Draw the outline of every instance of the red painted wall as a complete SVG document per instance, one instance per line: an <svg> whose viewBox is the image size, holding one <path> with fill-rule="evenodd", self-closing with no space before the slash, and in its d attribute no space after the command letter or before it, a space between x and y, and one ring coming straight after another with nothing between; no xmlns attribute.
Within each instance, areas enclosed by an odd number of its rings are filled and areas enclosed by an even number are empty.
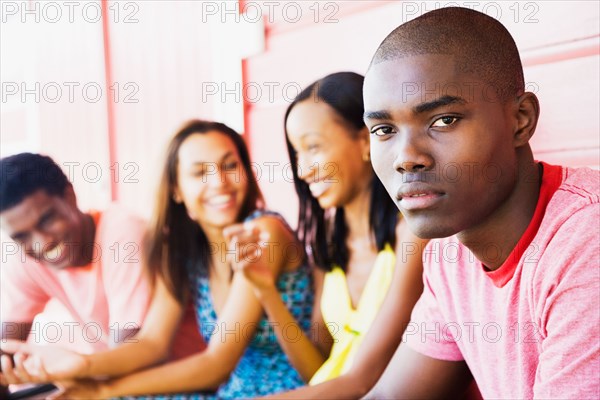
<svg viewBox="0 0 600 400"><path fill-rule="evenodd" d="M574 2L465 2L465 5L498 18L512 33L521 52L528 89L537 93L541 103L541 120L532 143L536 157L552 162L570 165L588 165L596 167L600 166L599 85L599 3L590 1ZM296 22L290 5L287 15L283 11L283 6L275 11L268 26L265 52L246 61L246 80L257 83L277 82L281 88L288 86L288 92L276 91L274 100L264 96L257 101L249 102L247 119L253 158L260 163L271 162L283 166L288 162L284 149L283 116L296 87L302 87L331 72L349 70L364 73L372 55L383 38L397 25L447 2L369 1L345 1L341 2L320 2L318 7L312 2L282 2L303 4L302 20ZM282 212L292 221L296 220L297 207L289 174L282 167L274 176L273 183L262 180L263 188L272 207Z"/></svg>
<svg viewBox="0 0 600 400"><path fill-rule="evenodd" d="M219 96L207 98L201 85L216 80L211 57L216 35L207 20L214 21L241 10L265 20L265 51L245 60L243 73L246 98L245 132L259 173L259 180L270 205L295 222L297 209L283 137L283 113L300 88L333 71L348 70L364 73L374 51L383 38L399 24L447 2L371 1L308 1L151 2L95 1L83 15L83 3L79 4L70 22L65 8L59 22L50 21L52 16L44 1L2 3L37 8L38 15L2 8L0 73L3 83L25 84L29 88L57 83L63 90L63 98L54 103L45 96L39 102L30 94L22 101L20 92L3 99L0 120L2 154L23 150L42 151L55 157L71 174L83 207L102 207L113 197L148 216L159 164L166 141L181 122L189 118L214 118ZM498 17L511 30L521 51L528 87L539 95L543 112L533 143L536 156L555 163L599 166L599 6L597 1L543 2L457 2ZM95 102L83 98L82 89L87 83L101 88L102 96ZM69 101L65 82L76 82L75 101ZM249 38L234 30L224 32L242 43ZM103 5L104 15L96 19L93 11ZM254 17L239 20L252 23ZM225 45L222 52L233 51Z"/></svg>
<svg viewBox="0 0 600 400"><path fill-rule="evenodd" d="M209 52L210 28L201 22L202 6L197 2L135 2L95 0L86 2L47 2L43 1L3 2L2 7L0 74L2 79L1 138L3 156L22 151L43 152L53 157L66 171L74 184L81 208L104 208L111 199L117 199L145 216L149 214L157 174L156 170L167 140L182 122L190 118L212 118L212 103L201 96L201 83L213 80ZM62 92L58 97L55 88Z"/></svg>

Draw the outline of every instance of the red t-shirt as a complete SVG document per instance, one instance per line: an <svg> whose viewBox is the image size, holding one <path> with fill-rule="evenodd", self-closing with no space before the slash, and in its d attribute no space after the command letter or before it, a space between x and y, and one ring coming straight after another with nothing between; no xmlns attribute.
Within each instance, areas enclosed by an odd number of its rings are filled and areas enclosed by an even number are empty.
<svg viewBox="0 0 600 400"><path fill-rule="evenodd" d="M413 349L432 358L447 360L465 360L471 371L484 398L600 398L600 172L587 169L563 168L542 163L544 168L539 200L532 221L513 252L499 269L489 272L455 236L430 242L424 251L424 293L413 310L411 323L402 339Z"/></svg>
<svg viewBox="0 0 600 400"><path fill-rule="evenodd" d="M23 322L33 322L35 317L42 312L50 301L54 301L51 314L37 319L29 336L29 341L46 344L56 343L86 353L107 349L109 344L115 342L114 336L122 329L141 328L149 305L151 290L142 262L142 246L146 223L123 207L112 205L102 213L92 212L96 225L95 252L90 265L59 270L45 266L28 257L21 250L13 251L19 246L5 246L8 254L3 254L0 272L0 321L4 323ZM172 357L177 358L194 353L204 347L192 310L188 308L173 344Z"/></svg>

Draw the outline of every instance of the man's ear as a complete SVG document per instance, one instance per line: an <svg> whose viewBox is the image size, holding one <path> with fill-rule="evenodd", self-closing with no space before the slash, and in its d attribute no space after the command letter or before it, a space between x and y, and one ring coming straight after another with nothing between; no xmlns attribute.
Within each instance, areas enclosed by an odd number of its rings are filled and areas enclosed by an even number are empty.
<svg viewBox="0 0 600 400"><path fill-rule="evenodd" d="M516 99L516 124L514 132L514 147L520 147L528 143L535 131L539 117L540 110L539 103L536 95L530 92L525 92Z"/></svg>
<svg viewBox="0 0 600 400"><path fill-rule="evenodd" d="M64 198L67 203L75 207L77 207L77 201L73 186L69 183L65 188L64 193Z"/></svg>

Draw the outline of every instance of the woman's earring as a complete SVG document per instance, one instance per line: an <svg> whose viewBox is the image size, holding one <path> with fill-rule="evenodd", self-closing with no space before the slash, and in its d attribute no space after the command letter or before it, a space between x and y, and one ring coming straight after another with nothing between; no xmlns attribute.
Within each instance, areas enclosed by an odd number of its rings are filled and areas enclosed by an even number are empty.
<svg viewBox="0 0 600 400"><path fill-rule="evenodd" d="M362 159L365 162L369 162L370 160L370 154L371 153L367 152L363 154Z"/></svg>
<svg viewBox="0 0 600 400"><path fill-rule="evenodd" d="M177 192L174 192L172 196L173 201L176 203L181 204L182 202L182 200L180 196Z"/></svg>

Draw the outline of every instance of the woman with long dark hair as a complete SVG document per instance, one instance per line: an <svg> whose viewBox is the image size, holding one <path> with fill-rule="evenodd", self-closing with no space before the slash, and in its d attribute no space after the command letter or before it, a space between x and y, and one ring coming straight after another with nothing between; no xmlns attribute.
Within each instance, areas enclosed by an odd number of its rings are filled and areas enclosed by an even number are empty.
<svg viewBox="0 0 600 400"><path fill-rule="evenodd" d="M291 366L271 331L252 286L241 272L248 263L269 271L276 279L276 289L301 330L309 329L313 301L312 282L301 246L285 222L278 216L263 210L263 199L251 167L248 151L240 135L222 123L194 120L183 126L170 142L162 174L158 196L146 243L146 262L154 281L154 296L142 330L128 343L110 351L88 355L24 345L21 352L37 355L38 373L42 381L103 376L118 377L104 382L94 381L68 388L65 398L102 398L126 395L164 394L184 392L185 398L250 398L295 388L303 383L301 377ZM165 357L184 308L190 298L194 301L201 333L207 343L206 351L182 360L139 371L160 361ZM265 246L261 236L274 243L280 246ZM29 367L34 371L36 362L31 361ZM300 251L289 251L294 246Z"/></svg>
<svg viewBox="0 0 600 400"><path fill-rule="evenodd" d="M311 337L303 336L300 340L292 341L285 337L284 329L276 329L280 342L291 362L311 386L283 395L292 398L352 398L362 396L375 384L400 341L414 304L422 292L422 275L421 253L426 242L413 236L399 214L395 205L372 169L369 152L369 133L363 122L362 76L351 71L329 75L305 88L290 105L285 115L286 140L299 202L298 233L315 268L316 303L314 308L322 327ZM284 327L294 323L294 319L276 294L274 276L258 265L245 265L246 274L252 283L274 327ZM334 343L329 352L326 343L332 339Z"/></svg>

